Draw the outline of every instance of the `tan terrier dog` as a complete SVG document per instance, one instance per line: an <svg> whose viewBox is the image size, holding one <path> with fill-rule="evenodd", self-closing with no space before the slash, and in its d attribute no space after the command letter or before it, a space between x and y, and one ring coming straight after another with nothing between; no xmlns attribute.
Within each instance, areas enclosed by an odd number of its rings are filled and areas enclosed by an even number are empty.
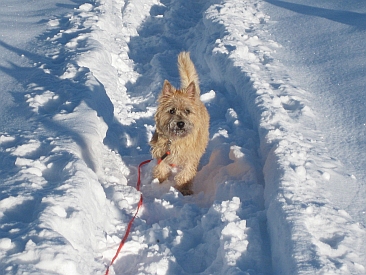
<svg viewBox="0 0 366 275"><path fill-rule="evenodd" d="M158 100L159 104L155 116L156 130L150 142L152 149L152 156L158 160L158 164L153 168L153 176L161 183L167 179L175 168L178 171L174 178L176 184L175 188L180 191L183 195L190 195L194 193L191 189L192 181L196 174L199 162L207 146L209 138L209 115L206 108L200 99L199 79L194 65L188 52L181 52L178 57L178 67L181 80L181 89L175 88L165 79L162 91Z"/></svg>

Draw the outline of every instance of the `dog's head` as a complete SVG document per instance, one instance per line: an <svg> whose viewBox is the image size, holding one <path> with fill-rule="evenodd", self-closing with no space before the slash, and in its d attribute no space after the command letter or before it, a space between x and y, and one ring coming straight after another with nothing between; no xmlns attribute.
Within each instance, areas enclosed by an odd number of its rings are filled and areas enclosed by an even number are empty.
<svg viewBox="0 0 366 275"><path fill-rule="evenodd" d="M159 100L159 105L155 117L156 125L157 129L170 139L175 139L182 138L190 134L193 130L195 125L195 121L200 118L196 115L198 111L197 106L197 97L199 101L199 98L196 93L195 83L191 82L186 89L175 89L166 79Z"/></svg>

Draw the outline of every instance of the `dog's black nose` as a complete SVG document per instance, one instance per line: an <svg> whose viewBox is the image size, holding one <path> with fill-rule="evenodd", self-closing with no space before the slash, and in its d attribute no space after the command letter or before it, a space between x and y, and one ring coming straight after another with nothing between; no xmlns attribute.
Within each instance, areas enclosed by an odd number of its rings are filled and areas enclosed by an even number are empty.
<svg viewBox="0 0 366 275"><path fill-rule="evenodd" d="M179 121L178 123L177 121L177 125L179 129L182 129L184 127L185 123L183 121Z"/></svg>

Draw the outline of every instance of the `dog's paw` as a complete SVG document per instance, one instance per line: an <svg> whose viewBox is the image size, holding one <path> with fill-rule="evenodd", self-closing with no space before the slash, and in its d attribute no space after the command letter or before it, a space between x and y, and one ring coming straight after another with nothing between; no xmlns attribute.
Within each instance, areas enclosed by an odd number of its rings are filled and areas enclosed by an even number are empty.
<svg viewBox="0 0 366 275"><path fill-rule="evenodd" d="M183 196L186 196L193 195L193 191L189 188L190 187L186 185L184 186L175 186L175 187L178 191L182 193Z"/></svg>
<svg viewBox="0 0 366 275"><path fill-rule="evenodd" d="M193 195L193 191L189 189L186 189L182 190L178 190L183 194L181 195L186 196Z"/></svg>

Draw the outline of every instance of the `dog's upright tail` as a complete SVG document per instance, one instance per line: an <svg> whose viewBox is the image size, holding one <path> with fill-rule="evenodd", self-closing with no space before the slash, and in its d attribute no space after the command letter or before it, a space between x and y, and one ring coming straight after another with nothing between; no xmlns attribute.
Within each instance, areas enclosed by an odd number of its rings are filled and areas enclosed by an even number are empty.
<svg viewBox="0 0 366 275"><path fill-rule="evenodd" d="M191 59L190 58L190 53L188 52L181 52L178 57L178 67L181 80L181 88L185 88L192 82L196 83L195 84L196 92L199 96L200 93L199 84L199 79L194 65Z"/></svg>

